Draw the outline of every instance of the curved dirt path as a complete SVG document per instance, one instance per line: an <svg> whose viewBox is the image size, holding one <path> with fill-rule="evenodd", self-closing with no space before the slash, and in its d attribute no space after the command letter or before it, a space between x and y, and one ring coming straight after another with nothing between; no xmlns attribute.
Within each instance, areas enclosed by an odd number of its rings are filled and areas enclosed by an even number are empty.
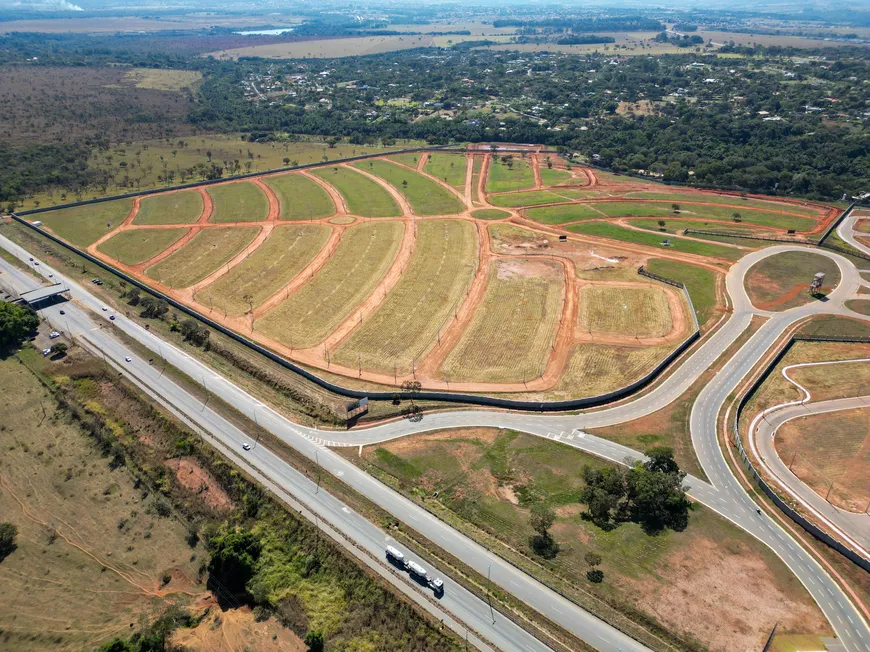
<svg viewBox="0 0 870 652"><path fill-rule="evenodd" d="M254 184L266 195L268 201L269 207L266 219L267 222L277 222L280 218L280 202L274 190L267 184L263 182L260 177L252 179Z"/></svg>
<svg viewBox="0 0 870 652"><path fill-rule="evenodd" d="M410 218L415 216L410 204L401 193L390 184L384 180L377 176L359 168L347 165L342 163L342 166L353 170L359 172L385 189L389 193L399 206L402 213L401 218ZM388 218L370 218L373 219L390 219Z"/></svg>
<svg viewBox="0 0 870 652"><path fill-rule="evenodd" d="M430 152L423 152L418 161L416 169L419 172L423 172L423 169L428 160L430 156Z"/></svg>
<svg viewBox="0 0 870 652"><path fill-rule="evenodd" d="M134 197L131 209L128 214L119 225L102 236L86 248L89 253L93 253L99 246L119 233L124 230L131 227L132 223L139 211L141 198L139 197Z"/></svg>
<svg viewBox="0 0 870 652"><path fill-rule="evenodd" d="M335 212L328 218L346 216L350 215L348 207L342 194L333 186L319 177L303 169L299 174L315 183L324 189L330 197L335 207Z"/></svg>
<svg viewBox="0 0 870 652"><path fill-rule="evenodd" d="M535 184L534 187L535 190L539 190L543 188L543 183L541 175L540 166L540 162L537 154L533 154L530 156L531 162L530 160Z"/></svg>
<svg viewBox="0 0 870 652"><path fill-rule="evenodd" d="M474 156L466 156L466 175L463 194L465 203L469 210L474 210L473 191L473 178L474 162L475 160Z"/></svg>

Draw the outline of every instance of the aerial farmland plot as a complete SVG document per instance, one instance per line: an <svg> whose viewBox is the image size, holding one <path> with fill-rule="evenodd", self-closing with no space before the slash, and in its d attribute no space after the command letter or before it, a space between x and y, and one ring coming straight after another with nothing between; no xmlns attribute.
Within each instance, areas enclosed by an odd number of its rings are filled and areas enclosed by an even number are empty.
<svg viewBox="0 0 870 652"><path fill-rule="evenodd" d="M45 212L40 219L53 233L109 263L291 359L317 369L382 386L418 379L423 388L512 394L550 400L601 394L633 382L654 368L690 332L688 307L680 290L636 275L641 264L687 285L702 325L717 314L716 275L765 242L730 238L717 241L682 235L685 228L718 228L737 233L777 233L789 227L804 235L819 232L838 211L822 204L667 188L566 164L559 158L550 170L543 155L513 156L509 165L496 155L439 151L379 155L362 161L328 163L302 172L286 172ZM469 164L473 173L469 203L464 188Z"/></svg>

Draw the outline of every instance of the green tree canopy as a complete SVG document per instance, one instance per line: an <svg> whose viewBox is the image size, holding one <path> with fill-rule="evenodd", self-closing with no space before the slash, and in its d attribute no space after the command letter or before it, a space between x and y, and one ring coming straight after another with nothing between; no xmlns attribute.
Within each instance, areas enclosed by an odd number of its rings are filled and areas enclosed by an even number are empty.
<svg viewBox="0 0 870 652"><path fill-rule="evenodd" d="M39 324L39 317L33 310L28 307L0 301L0 351L9 349L15 346L36 330Z"/></svg>

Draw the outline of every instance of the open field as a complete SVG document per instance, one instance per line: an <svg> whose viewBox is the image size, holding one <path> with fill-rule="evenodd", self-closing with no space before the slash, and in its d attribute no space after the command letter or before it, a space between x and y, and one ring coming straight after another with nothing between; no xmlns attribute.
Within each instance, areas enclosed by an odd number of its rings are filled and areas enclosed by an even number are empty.
<svg viewBox="0 0 870 652"><path fill-rule="evenodd" d="M232 183L208 187L206 190L213 200L214 206L214 212L209 220L214 223L256 222L264 221L268 215L269 207L268 200L263 191L250 181L241 181Z"/></svg>
<svg viewBox="0 0 870 652"><path fill-rule="evenodd" d="M480 209L478 210L472 211L471 216L477 219L488 220L498 220L510 217L510 213L506 211L502 211L498 209Z"/></svg>
<svg viewBox="0 0 870 652"><path fill-rule="evenodd" d="M667 278L681 282L685 285L693 303L699 323L703 326L714 314L717 302L716 295L716 274L708 269L685 263L661 259L650 259L646 267L651 272Z"/></svg>
<svg viewBox="0 0 870 652"><path fill-rule="evenodd" d="M230 260L252 241L259 231L259 227L237 227L235 228L216 228L204 229L197 234L185 245L145 271L148 276L158 282L171 288L186 288L205 278Z"/></svg>
<svg viewBox="0 0 870 652"><path fill-rule="evenodd" d="M334 360L353 369L359 363L365 368L387 373L397 370L401 374L411 373L414 360L420 361L425 353L438 343L438 335L448 323L473 275L478 246L475 230L470 222L459 220L422 221L418 227L416 248L400 281L389 293L384 303L336 351Z"/></svg>
<svg viewBox="0 0 870 652"><path fill-rule="evenodd" d="M534 175L530 163L525 159L517 157L512 157L512 168L498 158L492 157L487 174L485 191L489 193L516 191L535 187Z"/></svg>
<svg viewBox="0 0 870 652"><path fill-rule="evenodd" d="M671 218L664 218L665 226L663 227L658 224L659 220L645 219L636 219L628 220L627 224L652 231L675 234L681 233L686 229L711 230L722 232L727 232L751 234L760 231L747 224L730 223L724 224L716 221L706 222L684 219L675 219L673 215ZM746 241L745 246L752 246L752 241Z"/></svg>
<svg viewBox="0 0 870 652"><path fill-rule="evenodd" d="M45 213L37 218L56 235L80 247L86 247L96 241L121 223L129 214L133 205L133 199L123 199L75 207Z"/></svg>
<svg viewBox="0 0 870 652"><path fill-rule="evenodd" d="M500 260L493 263L484 297L471 323L455 347L446 357L439 370L441 378L485 382L520 382L534 379L543 373L559 324L561 313L564 278L562 268L551 262L517 259L513 260Z"/></svg>
<svg viewBox="0 0 870 652"><path fill-rule="evenodd" d="M124 466L115 467L112 457L102 454L91 435L75 424L25 366L11 358L0 361L0 386L16 390L3 392L0 398L0 421L3 425L4 452L0 468L0 520L18 526L17 549L0 563L0 626L3 650L25 651L93 649L115 635L129 636L131 624L150 619L174 602L184 603L207 590L199 581L197 567L208 556L202 545L188 546L188 527L178 519L158 516L159 493L146 491ZM110 419L107 427L124 433L124 424ZM87 390L88 379L71 380L68 375L65 380ZM22 352L24 359L40 358L32 348ZM54 363L61 374L68 372L63 361ZM94 414L99 414L101 405L94 403ZM171 579L164 585L164 574Z"/></svg>
<svg viewBox="0 0 870 652"><path fill-rule="evenodd" d="M141 198L139 209L132 224L147 225L185 224L195 222L201 217L203 209L203 198L198 190L184 190L186 191L173 192L148 196Z"/></svg>
<svg viewBox="0 0 870 652"><path fill-rule="evenodd" d="M198 292L195 298L199 303L225 311L228 315L238 315L260 305L299 273L305 266L309 264L326 243L331 232L327 226L313 224L309 225L282 225L275 228L263 244L228 273ZM250 303L244 298L250 296Z"/></svg>
<svg viewBox="0 0 870 652"><path fill-rule="evenodd" d="M459 154L440 153L434 152L430 154L424 167L424 171L438 178L443 180L450 185L460 188L464 187L466 179L466 156Z"/></svg>
<svg viewBox="0 0 870 652"><path fill-rule="evenodd" d="M575 179L567 170L550 169L543 165L541 166L540 173L543 186L552 186L566 184L575 185L579 185L583 184L585 180Z"/></svg>
<svg viewBox="0 0 870 652"><path fill-rule="evenodd" d="M405 153L392 155L386 158L410 167L416 169L420 158L423 154L418 152L412 153Z"/></svg>
<svg viewBox="0 0 870 652"><path fill-rule="evenodd" d="M337 38L278 43L235 48L209 53L203 56L213 56L217 59L237 59L241 57L257 57L277 59L324 58L362 56L421 47L431 47L434 39L430 36L380 36Z"/></svg>
<svg viewBox="0 0 870 652"><path fill-rule="evenodd" d="M462 201L441 185L418 173L404 168L386 160L370 160L363 163L357 163L353 166L367 171L386 181L405 197L415 214L427 216L432 215L445 215L461 213L464 209Z"/></svg>
<svg viewBox="0 0 870 652"><path fill-rule="evenodd" d="M326 191L315 182L299 174L284 174L265 178L264 182L274 190L279 200L280 208L280 220L294 220L317 219L327 217L336 212L336 207Z"/></svg>
<svg viewBox="0 0 870 652"><path fill-rule="evenodd" d="M404 226L400 221L366 223L350 227L344 234L335 252L326 263L315 275L313 279L256 322L257 329L291 348L307 348L319 343L346 318L365 297L373 291L395 258L402 236Z"/></svg>
<svg viewBox="0 0 870 652"><path fill-rule="evenodd" d="M314 169L312 173L336 188L342 195L350 213L356 215L366 217L395 217L401 215L401 210L391 195L383 188L374 181L348 167L341 166L329 168Z"/></svg>
<svg viewBox="0 0 870 652"><path fill-rule="evenodd" d="M840 281L839 267L830 259L810 252L785 252L765 259L754 265L747 273L744 284L751 300L756 307L767 310L780 311L806 304L814 300L808 292L815 272L825 273L823 292L832 290Z"/></svg>
<svg viewBox="0 0 870 652"><path fill-rule="evenodd" d="M188 89L193 90L202 79L202 72L190 70L177 70L146 68L134 68L127 70L124 80L131 83L137 88L142 88L176 92Z"/></svg>
<svg viewBox="0 0 870 652"><path fill-rule="evenodd" d="M529 209L525 211L525 215L531 220L546 224L560 224L591 219L600 219L604 216L590 204L565 204L567 205L551 206ZM540 199L544 199L543 195ZM540 203L546 203L542 201Z"/></svg>
<svg viewBox="0 0 870 652"><path fill-rule="evenodd" d="M725 204L731 206L745 207L749 209L755 208L793 213L816 219L825 213L817 207L803 205L791 202L778 201L774 198L767 200L752 198L744 198L740 196L711 193L687 192L681 192L677 190L660 192L642 191L626 193L625 197L666 201L680 204L685 203L689 204L700 202L706 203ZM737 211L743 211L739 207Z"/></svg>
<svg viewBox="0 0 870 652"><path fill-rule="evenodd" d="M789 463L793 472L822 497L826 497L837 506L857 512L862 512L870 501L870 416L866 408L819 415L811 415L787 422L777 430L775 445L780 458Z"/></svg>
<svg viewBox="0 0 870 652"><path fill-rule="evenodd" d="M500 195L496 195L488 197L488 202L494 206L507 207L514 207L533 206L539 204L547 204L567 201L566 197L547 190L533 190L523 192Z"/></svg>
<svg viewBox="0 0 870 652"><path fill-rule="evenodd" d="M427 502L436 513L489 547L503 547L503 554L517 560L582 603L595 596L621 608L635 610L685 640L710 649L760 649L769 634L772 622L780 622L780 631L822 635L830 630L825 620L801 584L765 546L708 509L697 505L684 532L650 536L631 523L606 532L585 519L577 497L583 487L582 470L586 465L600 469L605 463L574 448L548 440L510 431L487 429L467 429L419 435L364 449L361 462L354 453L349 458L396 484L407 496L438 493L438 497ZM541 502L553 508L557 517L551 531L561 550L549 561L535 555L528 542L534 533L529 524L530 507ZM589 551L601 555L605 580L598 585L587 581L585 556Z"/></svg>
<svg viewBox="0 0 870 652"><path fill-rule="evenodd" d="M129 230L120 232L98 246L99 251L124 264L132 266L148 261L188 233L189 229L177 228L165 229Z"/></svg>
<svg viewBox="0 0 870 652"><path fill-rule="evenodd" d="M854 299L846 302L846 307L854 311L864 315L870 316L870 300L866 299Z"/></svg>
<svg viewBox="0 0 870 652"><path fill-rule="evenodd" d="M568 226L567 229L575 233L619 240L651 247L664 249L662 236L651 233L636 231L605 222L589 222L587 223ZM730 260L738 260L745 252L735 248L725 247L671 236L668 250L688 253Z"/></svg>
<svg viewBox="0 0 870 652"><path fill-rule="evenodd" d="M472 201L477 202L481 201L479 186L480 178L483 166L483 156L475 156L472 168Z"/></svg>
<svg viewBox="0 0 870 652"><path fill-rule="evenodd" d="M601 395L624 387L644 376L675 347L668 345L653 347L631 347L597 344L593 342L575 345L562 376L554 391L557 398L564 399Z"/></svg>
<svg viewBox="0 0 870 652"><path fill-rule="evenodd" d="M619 335L641 337L661 337L668 334L673 326L673 316L670 310L667 296L662 288L653 286L647 287L604 286L585 286L580 292L579 330L588 332L592 335L598 334Z"/></svg>

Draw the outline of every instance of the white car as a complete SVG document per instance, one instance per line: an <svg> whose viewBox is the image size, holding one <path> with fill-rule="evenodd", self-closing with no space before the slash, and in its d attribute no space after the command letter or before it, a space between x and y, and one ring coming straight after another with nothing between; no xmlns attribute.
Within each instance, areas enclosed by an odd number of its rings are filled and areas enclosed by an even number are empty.
<svg viewBox="0 0 870 652"><path fill-rule="evenodd" d="M127 362L131 362L132 360L132 358L128 356L125 356L125 361Z"/></svg>
<svg viewBox="0 0 870 652"><path fill-rule="evenodd" d="M55 339L59 337L60 337L61 334L57 331L52 331L49 336L51 340L52 339Z"/></svg>
<svg viewBox="0 0 870 652"><path fill-rule="evenodd" d="M102 306L101 310L105 312L109 310L108 309L106 306Z"/></svg>
<svg viewBox="0 0 870 652"><path fill-rule="evenodd" d="M243 442L242 447L245 451L250 451L251 449L251 448L250 444L246 443L244 443Z"/></svg>
<svg viewBox="0 0 870 652"><path fill-rule="evenodd" d="M50 348L46 348L42 350L42 354L44 357L49 355L51 353L51 349Z"/></svg>

